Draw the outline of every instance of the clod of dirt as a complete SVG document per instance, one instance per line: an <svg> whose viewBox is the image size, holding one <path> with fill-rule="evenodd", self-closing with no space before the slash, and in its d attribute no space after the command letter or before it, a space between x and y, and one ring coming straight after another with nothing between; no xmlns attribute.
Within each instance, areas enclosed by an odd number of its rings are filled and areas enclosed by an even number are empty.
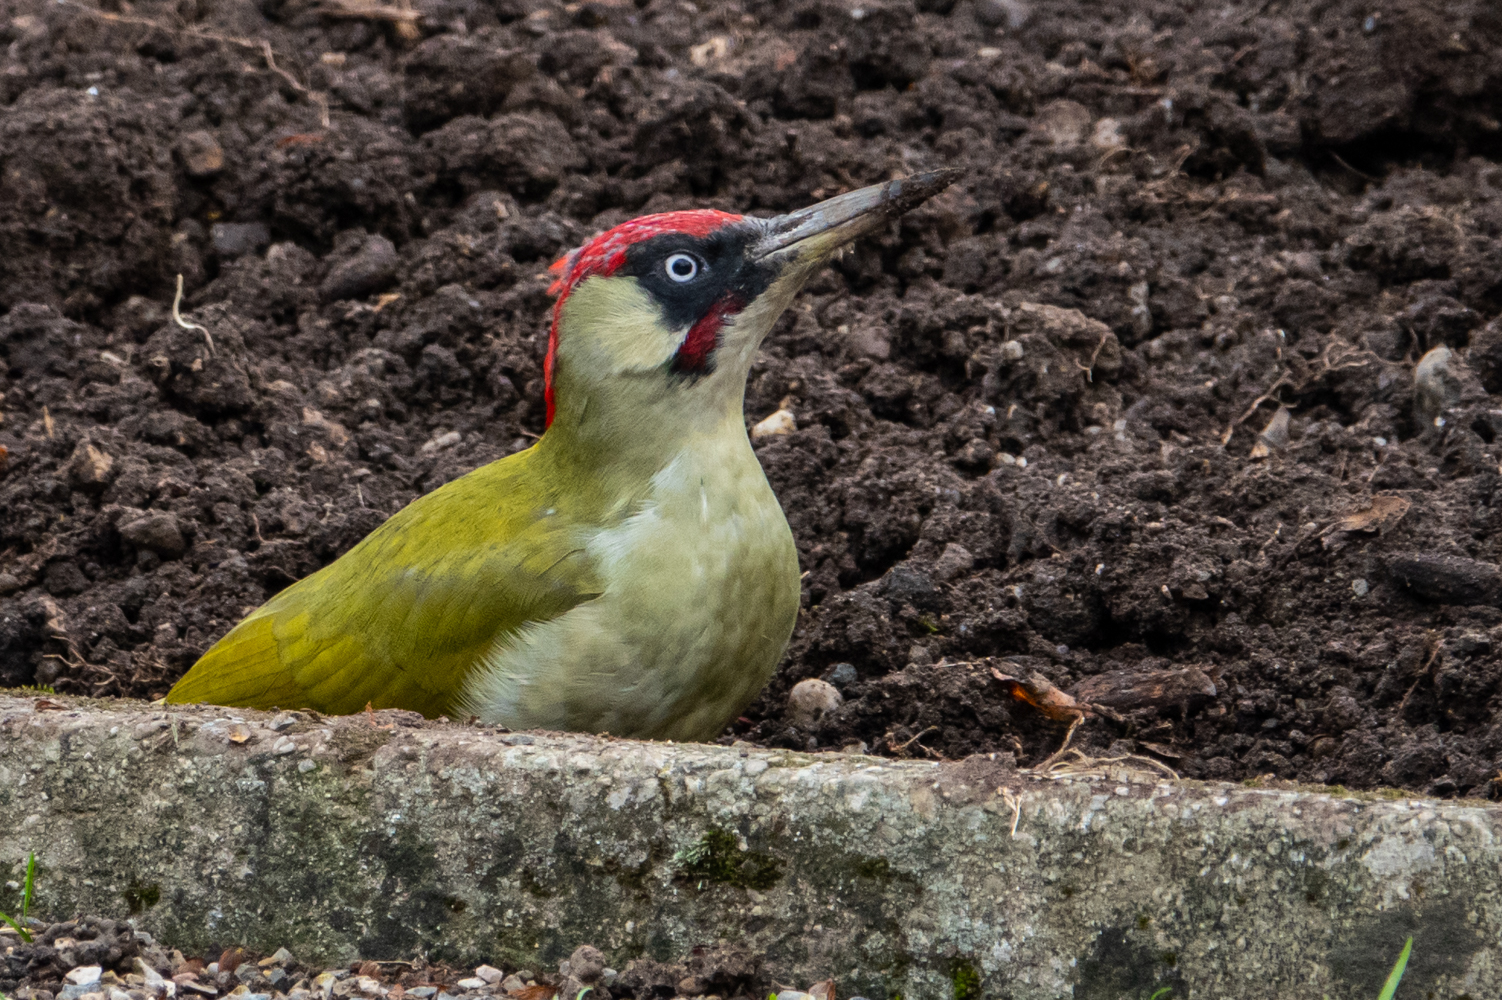
<svg viewBox="0 0 1502 1000"><path fill-rule="evenodd" d="M365 237L361 233L350 240L340 240L347 248L347 256L334 265L319 288L325 302L362 297L384 289L395 281L400 263L395 247L389 239L380 235ZM336 254L340 252L336 244Z"/></svg>
<svg viewBox="0 0 1502 1000"><path fill-rule="evenodd" d="M122 542L152 552L164 558L171 559L181 556L186 549L186 543L179 522L173 514L166 512L148 512L127 520L123 519L118 528Z"/></svg>

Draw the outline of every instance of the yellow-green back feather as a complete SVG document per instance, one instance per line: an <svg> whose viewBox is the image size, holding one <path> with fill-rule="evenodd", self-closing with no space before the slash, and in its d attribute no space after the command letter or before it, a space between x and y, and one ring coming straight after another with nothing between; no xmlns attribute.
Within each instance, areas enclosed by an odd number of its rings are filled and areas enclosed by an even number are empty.
<svg viewBox="0 0 1502 1000"><path fill-rule="evenodd" d="M536 447L480 468L411 503L334 563L282 591L240 623L204 655L168 695L168 702L202 702L258 708L308 708L332 714L355 713L367 705L413 709L432 717L451 711L470 671L496 642L525 624L549 620L598 595L600 587L583 549L581 527L589 521L591 491L575 480L566 491L556 477L538 476Z"/></svg>

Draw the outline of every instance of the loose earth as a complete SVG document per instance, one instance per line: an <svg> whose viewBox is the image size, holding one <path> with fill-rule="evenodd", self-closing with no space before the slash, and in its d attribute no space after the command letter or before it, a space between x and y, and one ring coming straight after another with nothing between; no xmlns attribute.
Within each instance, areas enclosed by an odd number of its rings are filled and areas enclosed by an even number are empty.
<svg viewBox="0 0 1502 1000"><path fill-rule="evenodd" d="M746 407L762 461L795 529L805 576L800 624L778 678L723 740L934 758L1006 752L1026 766L1053 755L1080 710L1071 746L1094 756L1149 754L1187 776L1394 787L1445 796L1502 794L1502 442L1502 12L1485 0L1200 5L1186 0L1034 4L1024 0L523 3L438 0L387 6L289 0L243 4L0 0L0 657L0 686L49 685L60 693L156 697L249 608L337 556L412 498L541 434L548 263L595 232L640 213L699 206L768 214L926 167L962 166L966 179L818 278L776 329L752 376ZM814 677L836 689L790 700L793 685Z"/></svg>

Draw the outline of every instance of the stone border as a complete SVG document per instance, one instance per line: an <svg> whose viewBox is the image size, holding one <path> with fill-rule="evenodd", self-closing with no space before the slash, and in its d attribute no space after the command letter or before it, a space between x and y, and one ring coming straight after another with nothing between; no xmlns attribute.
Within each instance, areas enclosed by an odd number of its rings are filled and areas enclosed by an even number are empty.
<svg viewBox="0 0 1502 1000"><path fill-rule="evenodd" d="M660 744L424 722L407 712L343 718L76 699L0 698L0 911L14 908L16 861L37 850L40 906L49 914L135 915L138 926L188 953L233 943L270 952L283 945L309 962L398 957L550 967L580 943L596 944L619 969L633 957L677 958L696 945L727 939L764 954L771 978L787 984L836 977L841 995L1118 1000L1173 986L1173 997L1373 998L1407 934L1417 939L1403 990L1413 996L1502 997L1502 810L1486 805L1171 782L1129 770L1048 782L984 758L945 764L714 746Z"/></svg>

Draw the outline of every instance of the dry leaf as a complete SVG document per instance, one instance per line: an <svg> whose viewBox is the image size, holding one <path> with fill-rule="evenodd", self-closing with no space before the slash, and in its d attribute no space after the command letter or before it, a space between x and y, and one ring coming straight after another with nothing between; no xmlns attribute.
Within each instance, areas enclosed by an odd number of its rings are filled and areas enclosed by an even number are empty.
<svg viewBox="0 0 1502 1000"><path fill-rule="evenodd" d="M834 980L825 980L810 987L807 991L808 995L816 1000L836 1000L835 993L835 984Z"/></svg>
<svg viewBox="0 0 1502 1000"><path fill-rule="evenodd" d="M1373 497L1367 507L1359 511L1344 516L1327 529L1326 533L1359 531L1364 532L1379 531L1395 523L1402 518L1411 507L1411 502L1404 497L1392 495L1379 495Z"/></svg>
<svg viewBox="0 0 1502 1000"><path fill-rule="evenodd" d="M62 703L46 698L37 698L34 703L34 711L44 711L65 710L69 707Z"/></svg>
<svg viewBox="0 0 1502 1000"><path fill-rule="evenodd" d="M1009 686L1011 695L1015 698L1026 702L1054 721L1073 722L1081 718L1084 714L1075 699L1059 689L1040 673L1034 672L1024 681L1003 674L993 666L991 671L994 678Z"/></svg>

